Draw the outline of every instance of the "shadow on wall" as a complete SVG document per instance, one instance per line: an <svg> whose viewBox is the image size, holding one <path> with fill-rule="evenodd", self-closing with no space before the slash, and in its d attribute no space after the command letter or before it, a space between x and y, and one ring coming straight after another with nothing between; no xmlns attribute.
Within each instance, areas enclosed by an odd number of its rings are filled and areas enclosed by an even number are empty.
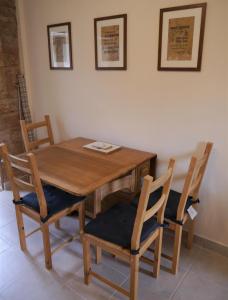
<svg viewBox="0 0 228 300"><path fill-rule="evenodd" d="M198 143L196 148L194 150L179 154L180 155L174 155L173 157L176 161L176 165L174 171L172 186L172 190L173 189L181 193L182 193L186 176L188 172L190 161L192 156L196 156L197 157L201 148L202 143ZM158 172L157 176L161 175L164 171L166 167L167 163L167 159L158 159L157 162L157 168Z"/></svg>
<svg viewBox="0 0 228 300"><path fill-rule="evenodd" d="M65 140L70 139L70 137L66 130L65 131L65 126L63 121L62 120L62 116L55 115L57 116L55 116L55 120L57 131L58 132L55 132L57 136L57 140L61 142L61 141Z"/></svg>

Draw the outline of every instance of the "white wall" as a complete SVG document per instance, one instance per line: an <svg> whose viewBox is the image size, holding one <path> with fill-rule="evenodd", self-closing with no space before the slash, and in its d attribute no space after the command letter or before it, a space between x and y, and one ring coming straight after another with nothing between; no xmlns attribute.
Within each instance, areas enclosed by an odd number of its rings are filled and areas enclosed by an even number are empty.
<svg viewBox="0 0 228 300"><path fill-rule="evenodd" d="M117 0L113 1L103 0L19 0L20 22L24 57L25 71L29 86L34 118L38 120L47 112L51 115L56 141L77 136L91 137L158 153L160 172L170 156L178 156L177 172L183 171L186 166L183 158L187 158L199 140L208 140L214 142L214 146L200 195L201 200L200 211L196 230L199 235L228 246L228 176L227 167L228 133L227 129L228 103L227 73L228 65L227 55L228 51L227 15L228 11L227 0L208 0L208 5L202 67L202 72L157 72L157 60L159 8L187 4L192 4L193 0ZM93 18L121 13L128 13L128 71L95 71L94 62ZM74 71L50 71L49 67L46 24L71 21L72 27Z"/></svg>

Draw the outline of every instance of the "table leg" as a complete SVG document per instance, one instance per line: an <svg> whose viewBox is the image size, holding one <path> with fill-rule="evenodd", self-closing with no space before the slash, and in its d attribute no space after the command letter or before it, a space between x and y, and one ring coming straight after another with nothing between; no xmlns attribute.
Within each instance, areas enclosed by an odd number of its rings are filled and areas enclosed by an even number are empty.
<svg viewBox="0 0 228 300"><path fill-rule="evenodd" d="M101 189L97 189L95 192L94 207L94 211L93 215L95 215L92 217L96 218L96 215L101 212ZM100 247L96 246L95 251L96 249L96 263L99 264L101 262L102 250Z"/></svg>

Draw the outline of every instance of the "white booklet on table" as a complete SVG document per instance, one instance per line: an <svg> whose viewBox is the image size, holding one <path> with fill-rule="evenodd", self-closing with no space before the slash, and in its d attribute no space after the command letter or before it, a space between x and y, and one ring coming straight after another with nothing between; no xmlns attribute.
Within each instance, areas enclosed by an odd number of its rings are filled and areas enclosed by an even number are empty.
<svg viewBox="0 0 228 300"><path fill-rule="evenodd" d="M96 142L91 143L83 146L84 148L96 151L107 154L112 152L116 150L121 148L121 146L108 143L100 141L96 141Z"/></svg>

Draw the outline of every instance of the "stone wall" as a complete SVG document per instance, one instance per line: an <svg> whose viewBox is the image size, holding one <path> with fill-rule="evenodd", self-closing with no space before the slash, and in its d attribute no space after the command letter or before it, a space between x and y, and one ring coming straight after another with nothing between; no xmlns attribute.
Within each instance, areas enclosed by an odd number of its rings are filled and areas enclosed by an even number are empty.
<svg viewBox="0 0 228 300"><path fill-rule="evenodd" d="M19 71L19 58L18 45L17 26L16 13L15 0L0 0L0 142L5 142L12 153L21 153L23 150L19 121L18 102L16 84L16 75Z"/></svg>

